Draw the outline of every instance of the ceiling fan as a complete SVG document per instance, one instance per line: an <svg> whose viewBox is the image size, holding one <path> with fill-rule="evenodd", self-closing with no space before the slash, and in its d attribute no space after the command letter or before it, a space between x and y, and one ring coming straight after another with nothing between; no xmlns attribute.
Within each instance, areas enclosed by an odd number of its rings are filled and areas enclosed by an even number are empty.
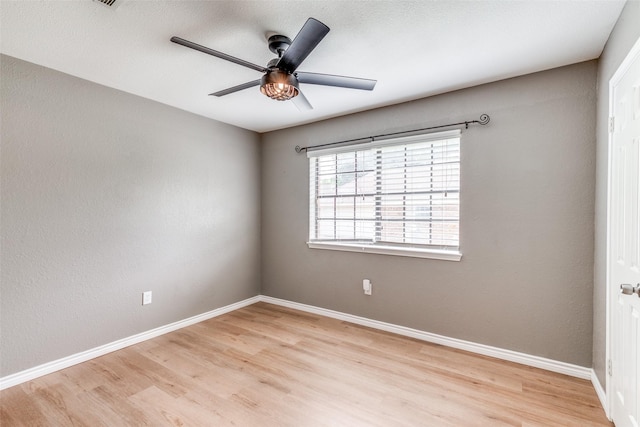
<svg viewBox="0 0 640 427"><path fill-rule="evenodd" d="M264 67L206 47L173 35L170 41L263 73L262 78L248 82L209 94L219 97L256 86L260 86L260 91L265 95L273 99L283 101L291 99L300 110L312 109L311 105L299 88L299 83L321 85L363 90L373 90L376 80L316 73L297 71L300 65L326 35L330 29L323 23L313 18L309 18L292 42L287 36L276 34L268 37L268 45L270 50L279 56L273 59Z"/></svg>

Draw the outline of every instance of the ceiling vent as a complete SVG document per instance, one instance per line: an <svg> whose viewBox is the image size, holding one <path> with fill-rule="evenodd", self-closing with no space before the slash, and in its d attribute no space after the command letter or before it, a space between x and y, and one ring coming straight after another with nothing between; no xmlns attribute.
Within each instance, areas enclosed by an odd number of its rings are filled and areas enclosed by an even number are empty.
<svg viewBox="0 0 640 427"><path fill-rule="evenodd" d="M121 2L121 0L92 0L95 2L99 3L112 9L115 9Z"/></svg>

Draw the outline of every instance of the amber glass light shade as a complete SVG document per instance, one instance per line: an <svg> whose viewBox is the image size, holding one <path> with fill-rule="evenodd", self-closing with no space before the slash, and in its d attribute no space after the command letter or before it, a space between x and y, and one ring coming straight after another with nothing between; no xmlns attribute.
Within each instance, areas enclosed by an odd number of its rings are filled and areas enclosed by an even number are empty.
<svg viewBox="0 0 640 427"><path fill-rule="evenodd" d="M297 79L292 75L280 70L274 70L269 72L262 77L260 89L263 94L273 99L281 101L288 100L298 95L299 92Z"/></svg>

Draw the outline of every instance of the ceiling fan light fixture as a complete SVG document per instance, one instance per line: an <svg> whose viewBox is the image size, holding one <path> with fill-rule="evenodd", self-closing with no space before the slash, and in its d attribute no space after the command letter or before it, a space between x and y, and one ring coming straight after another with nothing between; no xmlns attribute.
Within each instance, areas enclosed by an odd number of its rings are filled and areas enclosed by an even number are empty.
<svg viewBox="0 0 640 427"><path fill-rule="evenodd" d="M281 70L271 70L262 77L260 88L261 92L272 99L282 101L288 100L298 95L299 93L298 81L293 75Z"/></svg>
<svg viewBox="0 0 640 427"><path fill-rule="evenodd" d="M295 102L296 108L309 110L313 108L299 88L299 83L364 90L373 90L377 81L368 79L318 73L300 72L296 71L300 65L324 38L330 30L326 25L314 18L309 18L295 37L293 41L287 37L279 34L269 33L267 41L270 50L279 56L274 58L264 67L173 35L169 41L262 73L262 78L254 80L208 94L212 96L220 97L250 88L254 88L259 85L262 93L272 99L282 101L286 101L298 96ZM98 1L129 1L127 0L94 0Z"/></svg>

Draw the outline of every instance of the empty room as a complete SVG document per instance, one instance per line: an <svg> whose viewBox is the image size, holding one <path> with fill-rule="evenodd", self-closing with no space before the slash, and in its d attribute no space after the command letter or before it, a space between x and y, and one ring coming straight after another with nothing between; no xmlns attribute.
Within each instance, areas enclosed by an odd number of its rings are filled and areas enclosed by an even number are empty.
<svg viewBox="0 0 640 427"><path fill-rule="evenodd" d="M0 426L640 426L640 0L320 1L0 0Z"/></svg>

